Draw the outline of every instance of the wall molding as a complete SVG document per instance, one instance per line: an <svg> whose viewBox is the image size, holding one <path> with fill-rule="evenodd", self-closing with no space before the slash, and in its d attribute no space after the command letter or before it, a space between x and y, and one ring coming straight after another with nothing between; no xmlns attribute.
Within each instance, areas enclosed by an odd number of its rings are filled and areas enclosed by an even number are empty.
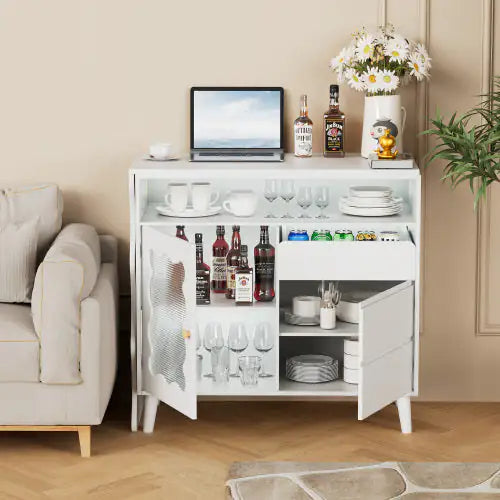
<svg viewBox="0 0 500 500"><path fill-rule="evenodd" d="M378 11L377 25L380 26L385 26L387 23L387 0L379 0Z"/></svg>
<svg viewBox="0 0 500 500"><path fill-rule="evenodd" d="M491 301L489 296L490 284L491 233L492 207L491 199L492 193L490 188L487 194L487 199L480 204L477 214L477 218L476 287L476 335L500 335L500 324L490 323L490 307ZM482 46L481 85L480 94L486 94L491 90L493 73L494 35L494 0L482 0Z"/></svg>

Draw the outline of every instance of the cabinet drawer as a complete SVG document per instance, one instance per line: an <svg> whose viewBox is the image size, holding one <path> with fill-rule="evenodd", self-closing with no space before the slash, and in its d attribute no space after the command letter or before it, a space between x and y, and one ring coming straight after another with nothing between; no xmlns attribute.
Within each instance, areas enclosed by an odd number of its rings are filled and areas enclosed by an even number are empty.
<svg viewBox="0 0 500 500"><path fill-rule="evenodd" d="M411 241L385 242L376 241L368 242L353 242L311 241L307 242L293 241L284 241L278 245L277 254L277 276L281 280L415 280L416 267L415 244Z"/></svg>

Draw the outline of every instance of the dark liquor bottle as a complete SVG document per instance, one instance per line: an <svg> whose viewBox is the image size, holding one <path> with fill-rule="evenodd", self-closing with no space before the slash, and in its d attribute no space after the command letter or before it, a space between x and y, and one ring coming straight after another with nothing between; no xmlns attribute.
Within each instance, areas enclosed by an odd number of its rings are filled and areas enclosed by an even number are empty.
<svg viewBox="0 0 500 500"><path fill-rule="evenodd" d="M216 293L225 293L227 286L227 261L226 259L229 248L227 243L224 238L225 232L225 226L219 225L216 230L216 235L217 237L212 248L213 253L212 264L212 290Z"/></svg>
<svg viewBox="0 0 500 500"><path fill-rule="evenodd" d="M330 85L330 103L329 108L324 114L323 124L324 142L324 149L323 153L325 157L344 157L345 115L339 108L339 85Z"/></svg>
<svg viewBox="0 0 500 500"><path fill-rule="evenodd" d="M188 241L188 239L184 232L185 226L183 225L177 225L176 228L176 237L182 239L186 241Z"/></svg>
<svg viewBox="0 0 500 500"><path fill-rule="evenodd" d="M241 260L240 265L235 272L235 303L239 305L251 305L253 302L253 271L248 264L248 249L247 245L241 245Z"/></svg>
<svg viewBox="0 0 500 500"><path fill-rule="evenodd" d="M254 250L255 272L255 287L254 296L255 300L265 302L273 300L275 296L274 283L275 255L275 249L269 242L269 235L268 226L261 226L260 235L260 241Z"/></svg>
<svg viewBox="0 0 500 500"><path fill-rule="evenodd" d="M210 304L210 267L203 262L203 250L202 233L195 233L196 255L196 301L197 305L201 305Z"/></svg>
<svg viewBox="0 0 500 500"><path fill-rule="evenodd" d="M236 225L232 226L233 234L232 232L231 248L227 255L227 285L226 298L230 299L234 299L235 295L235 274L236 268L240 266L241 252L241 247L240 226Z"/></svg>

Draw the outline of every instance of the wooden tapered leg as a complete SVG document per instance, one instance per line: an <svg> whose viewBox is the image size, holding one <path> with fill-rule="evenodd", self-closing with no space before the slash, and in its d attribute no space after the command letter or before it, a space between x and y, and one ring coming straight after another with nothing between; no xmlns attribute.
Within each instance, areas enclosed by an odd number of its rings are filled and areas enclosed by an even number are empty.
<svg viewBox="0 0 500 500"><path fill-rule="evenodd" d="M410 397L406 395L405 397L399 398L396 402L397 407L399 415L400 422L401 428L402 433L407 434L412 433L411 407Z"/></svg>
<svg viewBox="0 0 500 500"><path fill-rule="evenodd" d="M153 432L159 400L152 396L148 395L145 399L143 415L143 433L151 433Z"/></svg>
<svg viewBox="0 0 500 500"><path fill-rule="evenodd" d="M78 433L81 452L81 456L87 458L91 456L91 426L78 426Z"/></svg>

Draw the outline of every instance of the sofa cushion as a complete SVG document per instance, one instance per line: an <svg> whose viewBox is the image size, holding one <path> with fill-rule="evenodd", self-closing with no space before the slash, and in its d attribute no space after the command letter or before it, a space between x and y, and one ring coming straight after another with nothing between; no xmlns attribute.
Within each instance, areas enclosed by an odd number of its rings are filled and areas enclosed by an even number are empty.
<svg viewBox="0 0 500 500"><path fill-rule="evenodd" d="M62 216L63 208L62 195L57 185L47 183L22 187L6 187L0 191L0 226L10 222L18 224L31 220L39 216L38 250L41 259L60 230L62 225Z"/></svg>
<svg viewBox="0 0 500 500"><path fill-rule="evenodd" d="M5 227L0 227L0 302L21 303L30 301L32 291L36 268L38 229L38 217L32 220L18 225L9 222Z"/></svg>
<svg viewBox="0 0 500 500"><path fill-rule="evenodd" d="M34 330L31 314L31 310L29 305L8 304L0 304L0 382L39 382L39 340Z"/></svg>
<svg viewBox="0 0 500 500"><path fill-rule="evenodd" d="M80 337L81 323L80 305L82 300L88 297L95 285L100 268L101 261L99 237L93 227L82 224L71 224L63 229L52 245L39 267L36 275L32 298L32 311L35 330L40 340L41 348L40 360L41 364L40 380L45 383L60 384L81 383L79 364L80 358Z"/></svg>

